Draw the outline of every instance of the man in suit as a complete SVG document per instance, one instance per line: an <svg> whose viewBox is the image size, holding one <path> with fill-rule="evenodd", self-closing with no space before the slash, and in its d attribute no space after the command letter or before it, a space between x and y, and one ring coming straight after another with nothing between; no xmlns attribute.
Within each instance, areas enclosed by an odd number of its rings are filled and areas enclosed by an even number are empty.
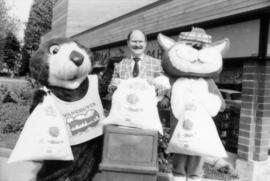
<svg viewBox="0 0 270 181"><path fill-rule="evenodd" d="M127 37L127 44L130 51L130 56L125 58L120 62L115 64L114 71L111 82L108 88L109 92L113 92L117 87L121 79L128 79L134 77L139 77L147 80L151 84L155 86L156 90L158 96L163 96L167 94L168 90L165 86L154 81L154 78L164 75L163 70L161 64L161 60L157 59L145 54L147 43L146 35L140 30L132 30Z"/></svg>

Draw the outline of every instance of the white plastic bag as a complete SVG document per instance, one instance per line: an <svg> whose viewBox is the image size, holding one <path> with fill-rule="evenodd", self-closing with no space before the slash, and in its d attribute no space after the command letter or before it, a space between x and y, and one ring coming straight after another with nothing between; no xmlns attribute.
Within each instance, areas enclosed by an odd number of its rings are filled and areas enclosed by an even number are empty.
<svg viewBox="0 0 270 181"><path fill-rule="evenodd" d="M21 133L19 138L9 158L8 163L20 161L35 160L73 160L73 156L70 145L66 127L64 120L62 116L58 111L55 105L53 98L49 95L44 97L44 101L37 106L32 113L28 118Z"/></svg>
<svg viewBox="0 0 270 181"><path fill-rule="evenodd" d="M158 131L163 134L162 126L159 117L157 107L157 99L154 86L149 85L146 80L139 78L133 78L135 79L122 80L117 89L114 93L112 99L112 105L111 110L108 117L104 120L104 124L114 124L124 126L146 129L154 130Z"/></svg>
<svg viewBox="0 0 270 181"><path fill-rule="evenodd" d="M179 153L183 154L192 155L206 156L221 157L226 157L227 154L224 148L220 139L214 123L211 117L205 109L200 105L198 101L194 100L192 104L187 105L178 118L178 122L168 145L167 152Z"/></svg>
<svg viewBox="0 0 270 181"><path fill-rule="evenodd" d="M155 78L154 77L153 84L153 85L159 87L157 86L161 86L165 89L169 89L171 88L169 80L169 78L163 75L162 75L160 76L159 76ZM163 94L161 97L161 95L157 97L158 101L162 100L164 96Z"/></svg>

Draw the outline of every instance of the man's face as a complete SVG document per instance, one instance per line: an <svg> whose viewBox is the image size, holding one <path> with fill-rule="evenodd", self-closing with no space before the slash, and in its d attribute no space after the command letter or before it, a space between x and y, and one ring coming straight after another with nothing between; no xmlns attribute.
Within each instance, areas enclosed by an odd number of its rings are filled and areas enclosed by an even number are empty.
<svg viewBox="0 0 270 181"><path fill-rule="evenodd" d="M146 43L147 45L146 40L144 34L140 31L136 31L138 30L134 31L131 35L129 40L128 41L128 46L131 51L132 55L136 57L140 56L145 53L144 52L146 48Z"/></svg>

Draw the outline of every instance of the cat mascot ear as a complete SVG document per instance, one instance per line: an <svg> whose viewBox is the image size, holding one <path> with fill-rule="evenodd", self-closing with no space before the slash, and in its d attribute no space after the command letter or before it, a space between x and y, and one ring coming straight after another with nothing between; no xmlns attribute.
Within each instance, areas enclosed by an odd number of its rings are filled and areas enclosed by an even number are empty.
<svg viewBox="0 0 270 181"><path fill-rule="evenodd" d="M230 42L228 38L226 38L223 40L217 41L211 44L211 46L218 50L221 54L222 55L223 55L228 51L230 44Z"/></svg>
<svg viewBox="0 0 270 181"><path fill-rule="evenodd" d="M157 38L160 45L165 51L167 51L176 43L175 40L172 39L160 33L159 33Z"/></svg>

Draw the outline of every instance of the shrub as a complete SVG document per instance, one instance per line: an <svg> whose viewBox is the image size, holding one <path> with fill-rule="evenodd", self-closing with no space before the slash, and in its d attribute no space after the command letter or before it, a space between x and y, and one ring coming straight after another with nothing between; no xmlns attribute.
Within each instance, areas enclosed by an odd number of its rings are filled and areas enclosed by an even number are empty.
<svg viewBox="0 0 270 181"><path fill-rule="evenodd" d="M18 99L18 98L11 89L12 88L10 88L6 85L2 85L1 83L0 88L0 101L3 103L9 103L7 102L17 103Z"/></svg>
<svg viewBox="0 0 270 181"><path fill-rule="evenodd" d="M13 103L7 103L5 104L1 104L0 107L0 129L1 133L15 133L21 130L22 130L24 124L29 114L29 105L21 105Z"/></svg>
<svg viewBox="0 0 270 181"><path fill-rule="evenodd" d="M0 83L0 145L10 148L13 148L19 136L19 134L23 127L29 115L29 108L32 101L32 96L34 89L31 84L26 81L21 80L15 81L17 80L11 80L9 81L4 81Z"/></svg>
<svg viewBox="0 0 270 181"><path fill-rule="evenodd" d="M1 84L0 87L0 99L1 103L4 97L8 91L8 87L4 85Z"/></svg>
<svg viewBox="0 0 270 181"><path fill-rule="evenodd" d="M24 86L26 87L22 87L19 89L15 89L13 90L15 95L18 99L18 103L22 105L26 105L30 104L32 100L32 96L34 91L34 89L29 86Z"/></svg>
<svg viewBox="0 0 270 181"><path fill-rule="evenodd" d="M12 96L12 94L9 90L4 96L3 101L2 99L2 103L18 103L18 97L15 97L17 96L13 94Z"/></svg>
<svg viewBox="0 0 270 181"><path fill-rule="evenodd" d="M27 83L27 85L29 88L33 88L32 89L40 86L37 81L33 78L29 76L26 76L25 79Z"/></svg>
<svg viewBox="0 0 270 181"><path fill-rule="evenodd" d="M31 102L34 89L28 84L23 84L21 83L17 85L14 83L9 83L11 84L3 85L1 83L0 88L0 102L5 103L17 103L23 105L31 104L29 103Z"/></svg>
<svg viewBox="0 0 270 181"><path fill-rule="evenodd" d="M167 149L170 138L170 136L172 133L172 129L170 128L163 127L163 133L165 134L161 135L159 133L158 146L158 157L159 167L159 171L168 173L171 172L172 167L171 163L172 159L172 154L170 154L166 153L166 149Z"/></svg>
<svg viewBox="0 0 270 181"><path fill-rule="evenodd" d="M23 126L23 123L21 122L16 122L13 121L9 122L5 122L5 124L3 124L2 133L17 133L17 132L22 130Z"/></svg>

